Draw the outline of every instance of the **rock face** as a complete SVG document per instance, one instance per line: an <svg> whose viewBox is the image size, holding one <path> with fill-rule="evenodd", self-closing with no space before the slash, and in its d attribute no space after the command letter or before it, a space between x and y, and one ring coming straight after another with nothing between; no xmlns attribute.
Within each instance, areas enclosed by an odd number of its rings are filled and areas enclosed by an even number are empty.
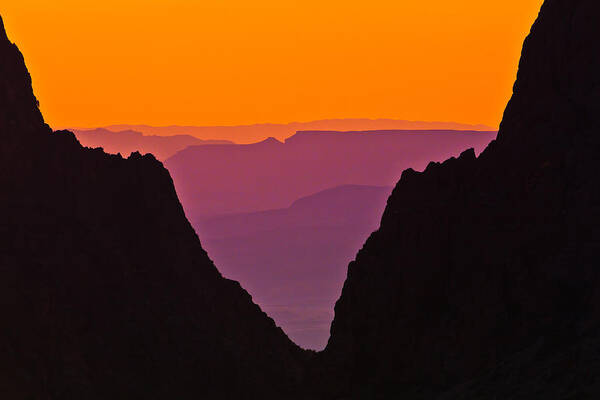
<svg viewBox="0 0 600 400"><path fill-rule="evenodd" d="M178 201L169 173L150 155L133 154L127 159L82 147L71 132L53 132L44 123L31 87L31 80L19 50L7 38L0 23L0 314L2 318L0 345L0 397L10 399L108 399L293 398L307 354L294 345L256 305L238 283L223 278L203 250Z"/></svg>
<svg viewBox="0 0 600 400"><path fill-rule="evenodd" d="M600 46L600 3L594 0L547 0L525 43L514 94L506 110L498 137L477 159L471 150L441 164L433 163L422 173L406 170L388 201L380 229L372 234L350 267L341 298L337 303L328 346L321 356L318 376L330 376L326 398L376 398L404 394L411 398L432 398L445 392L445 398L589 398L599 394L600 340L598 335L600 298L600 176L597 171L600 147Z"/></svg>
<svg viewBox="0 0 600 400"><path fill-rule="evenodd" d="M597 398L600 394L600 175L597 171L600 146L600 4L595 0L547 0L526 42L514 92L497 139L477 158L472 150L441 164L433 163L421 174L407 169L390 197L381 225L350 265L326 350L314 357L297 349L236 283L222 278L201 247L178 202L168 173L153 157L134 154L128 159L82 148L70 132L52 132L42 121L21 54L0 29L0 313L0 394L9 399L178 399L197 398L292 399L305 390L309 399L389 398L492 399L556 399Z"/></svg>

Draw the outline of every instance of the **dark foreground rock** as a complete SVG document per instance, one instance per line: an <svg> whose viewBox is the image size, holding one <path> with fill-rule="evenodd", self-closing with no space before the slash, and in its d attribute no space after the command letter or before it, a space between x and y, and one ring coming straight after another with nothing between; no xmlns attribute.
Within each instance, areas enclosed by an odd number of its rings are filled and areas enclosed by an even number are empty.
<svg viewBox="0 0 600 400"><path fill-rule="evenodd" d="M349 399L583 399L600 397L600 176L598 168L600 149L600 5L596 0L547 0L526 42L515 89L497 138L478 159L471 150L441 164L433 163L422 173L406 170L389 200L380 228L371 236L349 268L326 350L315 356L297 349L236 283L223 279L204 253L178 202L168 173L153 157L134 154L127 160L95 150L82 149L70 132L52 132L42 121L22 57L0 29L0 311L0 394L7 399L263 399L274 398Z"/></svg>
<svg viewBox="0 0 600 400"><path fill-rule="evenodd" d="M444 398L545 398L549 399L594 398L600 394L599 327L600 287L600 72L600 3L594 0L547 0L525 43L514 94L506 110L497 140L477 159L471 151L441 164L433 163L422 173L406 170L390 198L379 230L372 234L350 267L341 298L337 303L328 346L321 357L318 377L327 376L323 384L330 398L388 398L405 393L408 398L433 398L447 391Z"/></svg>
<svg viewBox="0 0 600 400"><path fill-rule="evenodd" d="M256 305L238 283L222 278L200 244L179 203L169 174L153 156L133 153L128 159L81 147L72 132L53 132L43 123L22 56L15 45L9 42L0 23L0 398L7 399L254 399L293 397L302 378L302 364L307 355L294 345Z"/></svg>

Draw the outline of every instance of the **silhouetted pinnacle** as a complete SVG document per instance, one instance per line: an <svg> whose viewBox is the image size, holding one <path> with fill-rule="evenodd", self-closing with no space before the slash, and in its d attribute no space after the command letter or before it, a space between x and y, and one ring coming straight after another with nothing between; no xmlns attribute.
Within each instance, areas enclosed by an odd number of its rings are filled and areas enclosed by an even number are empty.
<svg viewBox="0 0 600 400"><path fill-rule="evenodd" d="M0 40L5 41L3 40L8 40L8 39L4 26L1 14L0 17Z"/></svg>

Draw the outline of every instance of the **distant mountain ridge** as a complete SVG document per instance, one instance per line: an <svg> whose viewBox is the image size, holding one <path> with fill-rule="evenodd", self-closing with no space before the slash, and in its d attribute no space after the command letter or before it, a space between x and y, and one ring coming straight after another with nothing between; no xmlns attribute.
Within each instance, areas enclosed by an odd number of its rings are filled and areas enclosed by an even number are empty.
<svg viewBox="0 0 600 400"><path fill-rule="evenodd" d="M271 137L258 143L239 145L191 146L179 152L165 161L165 165L172 174L177 191L188 216L191 220L219 214L246 212L287 207L298 198L333 187L348 184L375 186L392 186L405 168L423 169L431 161L441 161L472 146L479 153L497 134L493 131L388 131L316 132L297 132L283 142Z"/></svg>
<svg viewBox="0 0 600 400"><path fill-rule="evenodd" d="M178 125L159 127L146 125L124 124L99 127L112 131L134 130L149 135L165 136L182 135L188 135L207 140L213 139L233 141L237 143L250 143L260 141L267 137L272 136L282 141L296 132L306 130L360 131L371 130L458 130L495 131L495 128L479 124L474 125L451 122L436 122L414 121L387 119L371 119L349 118L347 119L331 119L303 122L293 122L286 124L278 124L268 123L234 126L176 126ZM67 127L73 131L93 129L81 127Z"/></svg>
<svg viewBox="0 0 600 400"><path fill-rule="evenodd" d="M165 160L179 151L193 145L233 144L232 142L224 140L201 140L189 135L158 136L152 135L146 135L140 132L128 130L114 132L106 129L99 128L92 130L75 130L73 131L81 144L86 147L95 148L101 147L106 152L112 154L121 154L127 157L132 153L137 151L143 154L150 153L154 155L158 160Z"/></svg>

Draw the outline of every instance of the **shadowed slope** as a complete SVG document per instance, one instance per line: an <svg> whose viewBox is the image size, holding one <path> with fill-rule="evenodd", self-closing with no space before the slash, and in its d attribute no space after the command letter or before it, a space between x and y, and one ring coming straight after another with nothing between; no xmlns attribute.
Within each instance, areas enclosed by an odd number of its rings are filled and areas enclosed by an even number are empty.
<svg viewBox="0 0 600 400"><path fill-rule="evenodd" d="M600 95L599 3L594 0L547 0L525 44L514 95L508 106L498 139L476 160L473 150L440 164L433 163L422 173L406 170L390 198L379 229L368 240L349 269L326 351L316 359L310 382L314 399L383 398L464 398L561 399L598 398L600 298L600 179L597 162L600 149ZM204 253L179 207L168 173L151 157L133 156L128 160L81 148L68 132L51 134L38 112L21 55L0 33L0 164L0 241L0 304L4 325L0 333L0 388L7 398L290 398L302 377L301 352L284 337L236 284L221 278Z"/></svg>
<svg viewBox="0 0 600 400"><path fill-rule="evenodd" d="M320 376L333 377L328 398L334 395L356 398L367 398L405 394L412 398L431 398L458 384L474 378L470 383L457 387L445 398L594 398L600 391L597 382L600 348L598 333L600 297L600 178L597 172L600 147L600 46L595 38L600 37L600 4L593 0L547 0L525 43L514 94L506 110L498 137L477 160L472 150L441 164L433 163L422 173L406 170L388 202L379 231L374 232L349 268L343 292L336 306L331 338L321 360Z"/></svg>
<svg viewBox="0 0 600 400"><path fill-rule="evenodd" d="M72 132L53 132L43 123L21 53L0 28L0 243L0 312L3 318L0 333L0 396L9 399L51 398L56 399L118 399L281 398L295 393L295 386L301 378L301 363L305 356L255 304L238 283L223 279L204 252L177 199L169 173L151 156L132 155L127 159L80 147Z"/></svg>

